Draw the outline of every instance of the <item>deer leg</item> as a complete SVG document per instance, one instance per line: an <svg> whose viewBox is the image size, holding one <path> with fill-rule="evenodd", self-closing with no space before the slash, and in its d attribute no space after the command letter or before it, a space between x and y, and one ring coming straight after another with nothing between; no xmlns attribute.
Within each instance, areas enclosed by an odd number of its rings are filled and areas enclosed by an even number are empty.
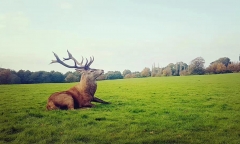
<svg viewBox="0 0 240 144"><path fill-rule="evenodd" d="M59 108L51 101L50 100L47 104L47 110L54 110Z"/></svg>
<svg viewBox="0 0 240 144"><path fill-rule="evenodd" d="M102 100L96 97L93 97L93 100L91 101L96 102L106 104L110 104L110 103Z"/></svg>
<svg viewBox="0 0 240 144"><path fill-rule="evenodd" d="M90 108L96 106L93 104L89 103L85 103L85 104L80 107L83 108Z"/></svg>
<svg viewBox="0 0 240 144"><path fill-rule="evenodd" d="M67 103L67 106L68 110L74 110L74 103L73 99L71 100Z"/></svg>

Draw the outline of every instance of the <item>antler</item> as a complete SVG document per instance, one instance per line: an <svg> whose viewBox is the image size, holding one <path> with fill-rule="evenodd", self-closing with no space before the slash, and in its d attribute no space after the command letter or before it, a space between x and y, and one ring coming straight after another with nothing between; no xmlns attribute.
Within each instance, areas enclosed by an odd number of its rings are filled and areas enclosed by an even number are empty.
<svg viewBox="0 0 240 144"><path fill-rule="evenodd" d="M90 65L93 63L94 59L94 57L92 58L91 56L90 59L89 64L87 59L86 57L86 61L85 65L81 64L83 63L83 56L82 59L81 63L80 63L73 57L71 53L67 50L69 58L68 56L68 58L64 58L63 57L63 61L59 58L57 54L53 52L53 53L56 58L56 60L51 60L53 61L49 64L55 63L59 63L66 67L70 68L83 69L87 70L90 69ZM74 62L74 66L71 66L63 62L64 61L66 60L70 60L71 58Z"/></svg>

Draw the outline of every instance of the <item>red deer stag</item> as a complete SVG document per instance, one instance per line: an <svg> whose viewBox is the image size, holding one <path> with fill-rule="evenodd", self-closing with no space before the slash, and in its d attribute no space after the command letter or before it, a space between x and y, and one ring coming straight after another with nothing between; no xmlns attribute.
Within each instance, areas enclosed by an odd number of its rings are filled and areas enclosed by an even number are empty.
<svg viewBox="0 0 240 144"><path fill-rule="evenodd" d="M48 110L61 109L66 109L66 108L71 110L75 108L93 107L94 105L90 102L97 102L105 104L109 104L106 102L94 96L95 93L97 88L96 79L99 76L104 73L104 71L99 69L94 69L90 68L90 66L93 62L94 61L94 57L90 57L90 61L88 62L87 58L86 61L85 65L83 65L83 57L81 63L78 62L72 55L69 51L67 51L69 56L68 58L62 58L64 59L62 62L58 56L58 55L53 52L55 57L56 57L56 60L51 60L53 61L49 64L54 63L59 63L66 67L70 68L74 68L79 71L81 72L81 79L79 83L73 87L68 90L54 93L48 98L47 107ZM72 59L76 65L72 66L68 65L67 64L63 62L64 60L69 60Z"/></svg>

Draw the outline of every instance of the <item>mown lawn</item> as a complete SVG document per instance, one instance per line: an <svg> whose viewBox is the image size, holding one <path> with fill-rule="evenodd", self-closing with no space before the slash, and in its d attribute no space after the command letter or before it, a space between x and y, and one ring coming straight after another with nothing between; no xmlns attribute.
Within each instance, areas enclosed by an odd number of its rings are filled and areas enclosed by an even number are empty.
<svg viewBox="0 0 240 144"><path fill-rule="evenodd" d="M42 84L20 85L0 85L0 132L0 143L79 143L94 143L98 144L103 143L184 143L224 143L235 144L240 143L240 73L236 74L212 75L199 76L169 77L130 79L105 81L99 81L96 96L111 103L110 105L96 104L96 107L89 109L80 109L72 111L63 110L51 111L46 111L46 105L47 99L51 93L58 91L66 90L77 83L65 84Z"/></svg>

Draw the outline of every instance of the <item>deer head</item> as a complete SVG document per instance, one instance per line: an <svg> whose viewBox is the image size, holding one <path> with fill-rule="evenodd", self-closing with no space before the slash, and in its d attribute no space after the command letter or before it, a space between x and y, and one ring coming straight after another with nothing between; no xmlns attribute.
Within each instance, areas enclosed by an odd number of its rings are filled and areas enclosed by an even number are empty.
<svg viewBox="0 0 240 144"><path fill-rule="evenodd" d="M68 50L67 49L68 54L68 58L63 58L63 61L61 60L56 53L53 52L53 53L56 58L56 60L51 60L53 61L49 64L55 63L59 63L66 67L70 68L74 68L78 71L80 71L82 75L81 78L82 79L94 80L103 73L104 73L104 71L99 69L94 69L90 68L90 66L93 62L94 61L94 57L90 57L89 63L87 58L86 57L86 62L83 66L83 59L84 61L83 56L81 62L78 62ZM71 58L74 62L74 66L71 66L63 62L64 61L66 60L70 60Z"/></svg>

